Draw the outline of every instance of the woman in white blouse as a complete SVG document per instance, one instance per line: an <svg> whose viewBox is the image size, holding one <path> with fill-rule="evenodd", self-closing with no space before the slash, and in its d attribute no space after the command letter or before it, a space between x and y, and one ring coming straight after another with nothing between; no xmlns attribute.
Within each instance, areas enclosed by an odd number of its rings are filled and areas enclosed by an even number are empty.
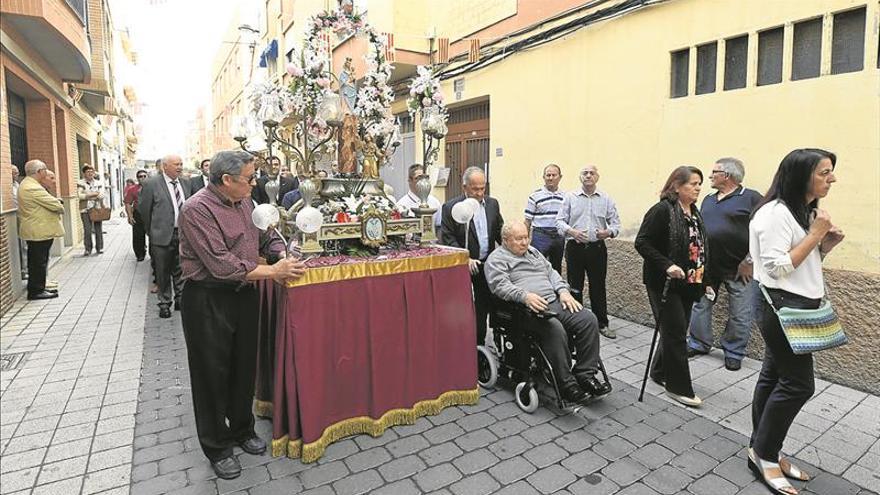
<svg viewBox="0 0 880 495"><path fill-rule="evenodd" d="M826 196L836 179L834 173L836 157L833 153L817 149L799 149L791 152L782 160L767 194L756 210L750 224L750 254L754 264L754 277L767 291L776 307L816 309L825 293L821 262L824 256L843 240L843 232L832 224L830 214L818 208L818 200ZM798 494L785 477L807 481L810 477L794 465L780 452L789 428L799 411L814 393L814 370L812 354L794 355L773 309L764 301L760 328L766 345L763 365L755 389L752 408L753 431L750 441L748 465L774 493Z"/></svg>

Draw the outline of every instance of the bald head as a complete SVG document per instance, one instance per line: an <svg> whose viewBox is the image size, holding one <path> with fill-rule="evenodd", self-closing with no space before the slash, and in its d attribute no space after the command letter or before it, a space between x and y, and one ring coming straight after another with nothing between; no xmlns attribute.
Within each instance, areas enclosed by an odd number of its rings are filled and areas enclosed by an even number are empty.
<svg viewBox="0 0 880 495"><path fill-rule="evenodd" d="M174 155L167 155L161 159L162 167L164 174L168 177L173 180L177 179L182 172L183 164L181 157Z"/></svg>

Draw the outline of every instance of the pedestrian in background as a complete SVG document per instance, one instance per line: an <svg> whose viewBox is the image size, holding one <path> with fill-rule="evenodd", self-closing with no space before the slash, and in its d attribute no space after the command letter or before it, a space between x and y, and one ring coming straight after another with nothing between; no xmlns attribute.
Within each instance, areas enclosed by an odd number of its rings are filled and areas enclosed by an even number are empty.
<svg viewBox="0 0 880 495"><path fill-rule="evenodd" d="M774 306L764 300L760 329L766 345L763 364L755 388L752 407L753 430L749 445L749 464L760 480L777 493L797 493L784 476L807 481L809 476L791 463L781 450L789 429L798 413L815 391L813 354L794 354L781 327L774 308L817 309L826 293L821 260L844 239L844 232L832 223L830 215L818 207L819 199L826 197L835 180L836 155L820 149L798 149L789 153L781 162L768 191L749 224L749 250L754 262L754 278L764 287Z"/></svg>
<svg viewBox="0 0 880 495"><path fill-rule="evenodd" d="M146 170L138 170L136 175L137 179L137 183L126 189L124 201L128 222L132 227L132 246L138 262L143 261L146 255L146 232L144 223L137 209L138 205L138 200L141 189L148 176Z"/></svg>
<svg viewBox="0 0 880 495"><path fill-rule="evenodd" d="M206 186L210 181L210 159L205 159L200 162L199 169L200 173L194 177L190 177L190 195L194 194Z"/></svg>
<svg viewBox="0 0 880 495"><path fill-rule="evenodd" d="M660 342L651 364L650 377L664 388L671 398L689 407L698 407L703 403L693 390L687 356L687 329L693 304L707 291L712 298L712 289L706 286L704 278L709 255L703 220L695 204L700 192L703 176L698 167L682 166L674 170L665 183L658 203L651 207L645 215L635 241L635 248L643 258L643 279L655 320L660 328Z"/></svg>
<svg viewBox="0 0 880 495"><path fill-rule="evenodd" d="M50 175L46 164L38 160L32 160L25 163L26 178L21 182L19 190L19 205L18 216L20 224L20 238L26 241L28 248L28 269L27 296L28 300L50 299L58 297L57 290L46 288L46 279L50 250L55 238L64 236L64 230L61 220L64 210L62 202L47 191L55 189L54 174Z"/></svg>
<svg viewBox="0 0 880 495"><path fill-rule="evenodd" d="M597 189L599 174L596 165L589 165L581 170L579 176L582 186L580 190L566 194L556 218L556 225L560 234L566 237L565 255L568 282L574 296L579 302L583 302L584 274L587 278L591 309L598 319L601 334L611 339L616 338L616 331L609 328L606 293L607 257L606 240L614 238L619 234L620 220L614 200L606 193Z"/></svg>
<svg viewBox="0 0 880 495"><path fill-rule="evenodd" d="M83 178L77 181L77 195L79 200L81 220L83 225L84 255L89 257L94 247L96 254L103 254L103 238L102 221L92 221L89 211L96 208L107 208L105 201L105 185L97 178L95 169L86 163L81 170Z"/></svg>
<svg viewBox="0 0 880 495"><path fill-rule="evenodd" d="M154 263L158 292L159 317L170 318L172 301L176 310L180 310L183 287L180 268L178 222L179 214L184 202L189 196L189 184L180 177L182 169L182 159L174 154L162 158L162 173L145 181L138 197L138 211L150 238L150 256Z"/></svg>
<svg viewBox="0 0 880 495"><path fill-rule="evenodd" d="M713 290L717 295L722 285L728 292L728 318L721 342L724 353L725 368L732 371L739 370L748 344L753 318L753 305L755 294L755 285L752 280L752 260L748 253L748 226L752 211L762 198L759 192L741 186L746 171L741 161L735 158L720 158L714 165L710 177L710 186L718 191L705 197L702 203L701 212L713 261L707 268L709 277L714 283ZM688 357L709 353L713 345L712 310L717 299L710 299L704 295L693 307L690 321Z"/></svg>
<svg viewBox="0 0 880 495"><path fill-rule="evenodd" d="M564 200L564 194L558 187L562 176L560 166L551 163L544 167L542 175L545 185L531 194L528 198L524 216L527 229L531 231L531 245L547 258L554 270L561 275L561 265L565 244L564 234L560 234L556 225L556 218Z"/></svg>

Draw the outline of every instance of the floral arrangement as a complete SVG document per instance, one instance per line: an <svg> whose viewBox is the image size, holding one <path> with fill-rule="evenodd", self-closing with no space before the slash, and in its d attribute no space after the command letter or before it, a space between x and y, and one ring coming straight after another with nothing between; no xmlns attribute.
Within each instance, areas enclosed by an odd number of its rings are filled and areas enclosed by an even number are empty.
<svg viewBox="0 0 880 495"><path fill-rule="evenodd" d="M352 195L344 197L339 200L330 200L318 207L319 211L324 215L325 222L330 223L340 223L357 222L359 218L363 213L372 208L381 213L391 220L398 220L402 218L401 214L394 203L385 196L377 196L366 194L356 196Z"/></svg>
<svg viewBox="0 0 880 495"><path fill-rule="evenodd" d="M420 65L417 69L417 75L412 81L409 92L410 96L407 101L409 113L414 116L419 112L421 117L423 130L430 136L437 139L444 137L448 130L446 123L448 119L448 113L441 89L439 77L428 67Z"/></svg>
<svg viewBox="0 0 880 495"><path fill-rule="evenodd" d="M358 92L355 113L360 118L359 132L362 137L371 136L376 144L383 158L383 162L390 158L400 143L398 128L390 109L394 98L393 90L388 84L392 71L392 65L385 59L385 41L371 28L367 28L370 44L370 48L365 56L366 72L363 83Z"/></svg>

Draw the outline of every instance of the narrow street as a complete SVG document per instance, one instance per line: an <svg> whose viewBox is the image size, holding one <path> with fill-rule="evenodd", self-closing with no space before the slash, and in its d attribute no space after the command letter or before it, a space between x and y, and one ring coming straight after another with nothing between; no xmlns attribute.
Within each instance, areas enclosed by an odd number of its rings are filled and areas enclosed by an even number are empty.
<svg viewBox="0 0 880 495"><path fill-rule="evenodd" d="M697 390L705 399L705 407L693 412L660 397L658 388L651 383L644 404L635 400L652 329L614 318L619 337L615 342L602 338L602 354L616 390L611 396L576 415L558 415L543 407L531 415L520 412L508 390L486 391L477 406L448 408L436 416L421 418L415 425L392 428L380 437L358 436L331 444L322 460L308 466L297 460L240 454L242 477L231 481L217 480L199 449L193 421L185 347L178 313L168 320L159 319L149 287L149 262L136 263L129 244L129 227L121 218L106 223L106 252L102 256L61 258L50 270L50 279L59 281L58 300L27 302L22 297L2 319L0 350L3 357L0 411L2 451L2 494L120 494L311 493L320 494L495 493L674 494L767 494L746 466L744 448L750 428L749 404L759 362L747 359L741 372L727 372L716 352L690 362ZM876 493L880 488L880 425L876 420L879 397L818 380L816 395L798 417L785 448L817 475L801 493L836 495ZM271 422L258 419L257 433L268 441L271 434Z"/></svg>

